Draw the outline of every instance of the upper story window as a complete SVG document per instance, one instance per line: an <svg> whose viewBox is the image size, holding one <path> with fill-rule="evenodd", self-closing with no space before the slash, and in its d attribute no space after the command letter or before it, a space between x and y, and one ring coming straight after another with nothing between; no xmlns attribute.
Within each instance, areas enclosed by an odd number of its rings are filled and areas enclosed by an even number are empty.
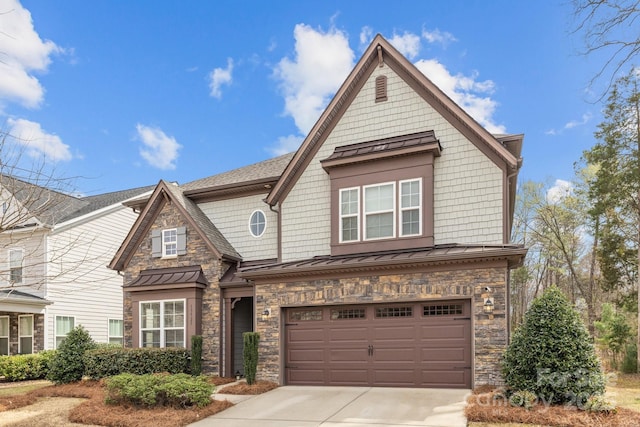
<svg viewBox="0 0 640 427"><path fill-rule="evenodd" d="M162 257L173 256L177 256L177 229L162 230Z"/></svg>
<svg viewBox="0 0 640 427"><path fill-rule="evenodd" d="M264 212L260 210L256 210L251 214L249 222L249 226L250 232L253 237L260 237L264 234L266 227L266 218Z"/></svg>
<svg viewBox="0 0 640 427"><path fill-rule="evenodd" d="M22 283L23 277L23 259L24 253L22 249L9 249L9 281L13 284Z"/></svg>
<svg viewBox="0 0 640 427"><path fill-rule="evenodd" d="M417 236L422 234L422 178L371 185L341 189L339 195L339 203L340 227L339 234L341 243L393 238L397 236L402 237ZM396 196L396 188L400 190ZM362 192L362 200L359 198ZM359 226L362 220L363 225Z"/></svg>
<svg viewBox="0 0 640 427"><path fill-rule="evenodd" d="M186 227L178 227L162 230L152 230L152 256L157 257L170 258L186 254Z"/></svg>

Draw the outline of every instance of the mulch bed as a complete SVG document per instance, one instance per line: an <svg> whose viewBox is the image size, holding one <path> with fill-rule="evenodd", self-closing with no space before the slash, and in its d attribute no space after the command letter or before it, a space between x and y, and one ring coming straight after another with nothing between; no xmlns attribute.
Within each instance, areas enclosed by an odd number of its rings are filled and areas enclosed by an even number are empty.
<svg viewBox="0 0 640 427"><path fill-rule="evenodd" d="M512 407L505 399L493 392L487 392L483 390L476 390L469 398L465 413L469 422L504 423L521 423L563 427L625 427L640 426L640 413L624 408L618 408L615 414L596 413L580 410L573 406L546 406L539 404L529 410L519 407Z"/></svg>
<svg viewBox="0 0 640 427"><path fill-rule="evenodd" d="M255 395L264 393L274 389L278 387L278 384L273 382L258 380L254 384L250 385L243 382L238 384L225 387L218 392L224 394L243 395Z"/></svg>

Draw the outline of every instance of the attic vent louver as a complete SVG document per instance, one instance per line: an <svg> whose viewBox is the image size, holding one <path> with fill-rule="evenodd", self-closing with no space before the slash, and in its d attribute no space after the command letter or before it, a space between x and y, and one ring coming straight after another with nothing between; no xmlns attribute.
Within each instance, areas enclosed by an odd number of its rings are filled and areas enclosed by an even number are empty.
<svg viewBox="0 0 640 427"><path fill-rule="evenodd" d="M387 77L383 75L376 77L375 84L375 102L382 102L387 100Z"/></svg>

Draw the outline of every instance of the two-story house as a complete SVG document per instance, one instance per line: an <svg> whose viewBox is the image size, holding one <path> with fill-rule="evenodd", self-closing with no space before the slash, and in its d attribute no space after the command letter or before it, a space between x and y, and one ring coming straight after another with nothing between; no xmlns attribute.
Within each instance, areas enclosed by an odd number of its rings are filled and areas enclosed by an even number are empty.
<svg viewBox="0 0 640 427"><path fill-rule="evenodd" d="M509 242L523 135L491 135L428 79L382 37L377 35L299 148L294 153L182 185L161 181L147 201L131 204L142 212L109 266L124 273L124 345L136 347L190 346L190 336L203 335L205 368L228 377L242 371L242 332L252 330L261 334L258 376L284 384L434 387L468 387L501 382L499 361L508 341L509 270L522 262L527 250Z"/></svg>
<svg viewBox="0 0 640 427"><path fill-rule="evenodd" d="M122 278L106 266L137 217L137 213L122 205L123 201L150 193L153 187L140 188L86 197L76 197L11 176L1 175L0 180L0 203L2 207L0 221L0 355L25 354L56 348L70 330L82 324L97 342L123 343L122 293Z"/></svg>

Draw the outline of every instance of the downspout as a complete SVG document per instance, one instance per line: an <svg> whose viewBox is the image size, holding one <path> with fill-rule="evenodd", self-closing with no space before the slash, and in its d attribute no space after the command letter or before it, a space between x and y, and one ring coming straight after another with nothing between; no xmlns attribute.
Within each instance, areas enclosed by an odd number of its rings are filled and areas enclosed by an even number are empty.
<svg viewBox="0 0 640 427"><path fill-rule="evenodd" d="M507 339L507 344L510 344L511 318L511 285L510 270L508 266L506 274L507 283L506 296L506 308L505 313L506 317ZM512 226L512 220L509 207L510 203L509 199L511 192L510 193L511 179L518 174L522 163L522 158L519 158L516 166L511 174L507 175L507 204L509 211L507 217L509 222L507 230L508 232L508 238L506 242L507 244L511 242Z"/></svg>
<svg viewBox="0 0 640 427"><path fill-rule="evenodd" d="M269 205L269 209L277 215L277 262L282 262L282 228L280 210L282 209L278 201L278 208L274 210L274 205Z"/></svg>

